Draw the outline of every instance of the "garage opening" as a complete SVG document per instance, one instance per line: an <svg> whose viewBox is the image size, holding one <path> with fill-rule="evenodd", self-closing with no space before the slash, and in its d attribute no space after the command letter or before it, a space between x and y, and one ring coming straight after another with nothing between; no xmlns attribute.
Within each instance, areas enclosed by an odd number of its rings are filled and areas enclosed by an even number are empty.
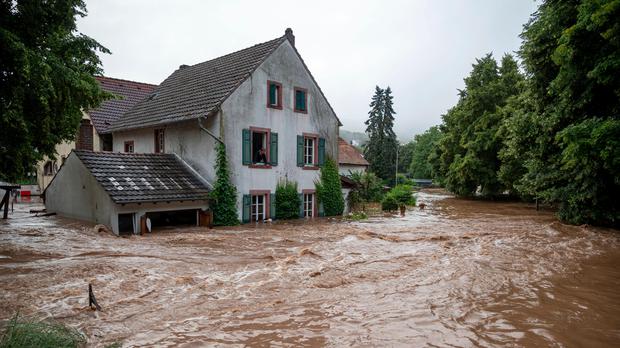
<svg viewBox="0 0 620 348"><path fill-rule="evenodd" d="M184 226L197 226L197 209L192 209L190 210L162 211L163 212L152 212L146 213L146 217L151 220L151 229L155 230L159 228L169 227Z"/></svg>
<svg viewBox="0 0 620 348"><path fill-rule="evenodd" d="M133 234L134 230L134 213L128 213L124 214L119 214L118 217L119 235L129 235Z"/></svg>

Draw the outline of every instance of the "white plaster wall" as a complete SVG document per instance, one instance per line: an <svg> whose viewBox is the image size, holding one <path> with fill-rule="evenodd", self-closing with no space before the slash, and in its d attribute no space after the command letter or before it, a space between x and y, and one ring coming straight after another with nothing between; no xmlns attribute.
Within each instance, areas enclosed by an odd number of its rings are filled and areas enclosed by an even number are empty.
<svg viewBox="0 0 620 348"><path fill-rule="evenodd" d="M339 173L342 175L348 176L351 172L364 172L368 169L367 168L366 166L356 165L352 165L343 164L339 165Z"/></svg>
<svg viewBox="0 0 620 348"><path fill-rule="evenodd" d="M214 134L221 136L226 145L233 183L237 187L239 218L242 214L241 203L243 194L247 194L251 190L270 190L274 192L278 180L285 177L298 182L299 189L314 189L314 182L319 176L319 170L304 170L297 166L296 137L305 133L314 133L326 139L326 155L338 162L338 121L319 91L289 42L285 41L222 105L220 111L206 120L203 125ZM165 152L177 154L211 183L215 182L215 173L214 168L216 155L214 150L217 143L210 135L200 129L197 120L165 125ZM242 130L250 127L269 128L278 134L278 165L270 169L257 169L242 165ZM124 152L124 142L133 140L135 153L152 153L154 149L154 127L143 129L113 133L113 151ZM282 84L283 102L283 110L267 108L267 80L275 81ZM308 90L308 114L294 113L294 87L304 88Z"/></svg>
<svg viewBox="0 0 620 348"><path fill-rule="evenodd" d="M112 200L75 154L71 153L68 157L65 163L45 191L45 203L47 211L56 213L61 216L103 224L111 227L114 208Z"/></svg>
<svg viewBox="0 0 620 348"><path fill-rule="evenodd" d="M239 213L241 218L241 200L243 194L248 194L250 190L270 190L274 192L278 179L286 177L297 182L299 190L315 188L314 182L319 176L319 170L304 170L297 166L297 155L296 142L297 136L306 133L315 133L326 139L326 155L338 161L338 121L301 62L288 41L286 41L222 104L220 116L224 126L224 138L227 145L227 151L233 175L233 181L237 188ZM270 169L251 168L242 164L242 130L251 127L270 128L272 132L278 132L278 165ZM275 81L282 84L283 110L267 108L267 80ZM294 113L294 86L308 89L308 114Z"/></svg>

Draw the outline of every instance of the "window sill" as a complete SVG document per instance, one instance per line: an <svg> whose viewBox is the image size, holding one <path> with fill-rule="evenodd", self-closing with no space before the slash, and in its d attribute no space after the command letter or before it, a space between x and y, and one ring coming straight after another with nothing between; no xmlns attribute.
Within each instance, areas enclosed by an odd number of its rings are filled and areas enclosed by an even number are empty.
<svg viewBox="0 0 620 348"><path fill-rule="evenodd" d="M303 166L302 169L305 170L318 170L321 168L317 166Z"/></svg>
<svg viewBox="0 0 620 348"><path fill-rule="evenodd" d="M271 169L272 167L272 166L267 164L263 165L259 164L251 164L250 163L249 168L264 169Z"/></svg>
<svg viewBox="0 0 620 348"><path fill-rule="evenodd" d="M305 110L294 109L294 111L295 113L308 114L308 112L309 111Z"/></svg>
<svg viewBox="0 0 620 348"><path fill-rule="evenodd" d="M282 105L272 105L268 104L267 107L267 108L281 110L283 109Z"/></svg>

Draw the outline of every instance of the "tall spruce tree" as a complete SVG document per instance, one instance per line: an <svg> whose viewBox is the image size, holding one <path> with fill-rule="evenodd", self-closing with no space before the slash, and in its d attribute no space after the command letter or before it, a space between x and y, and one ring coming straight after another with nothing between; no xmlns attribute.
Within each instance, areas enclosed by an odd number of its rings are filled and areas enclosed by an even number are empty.
<svg viewBox="0 0 620 348"><path fill-rule="evenodd" d="M215 167L216 171L216 181L210 196L211 207L213 211L214 225L219 226L239 225L236 201L236 188L230 181L230 171L228 165L225 144L219 143L216 150L217 154Z"/></svg>
<svg viewBox="0 0 620 348"><path fill-rule="evenodd" d="M393 128L395 112L393 108L393 98L391 89L389 86L384 90L376 86L375 93L372 98L370 105L369 117L365 124L367 126L366 130L369 140L364 150L365 158L370 162L370 170L375 173L378 177L393 184L396 165L396 152L398 148L398 143Z"/></svg>

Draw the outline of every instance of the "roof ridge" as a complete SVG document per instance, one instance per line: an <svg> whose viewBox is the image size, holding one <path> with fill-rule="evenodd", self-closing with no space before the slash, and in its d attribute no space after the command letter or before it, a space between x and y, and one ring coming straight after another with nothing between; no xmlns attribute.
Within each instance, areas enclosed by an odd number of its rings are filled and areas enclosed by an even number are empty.
<svg viewBox="0 0 620 348"><path fill-rule="evenodd" d="M201 62L191 65L189 65L189 67L193 67L204 64L212 62L216 60L228 57L232 55L238 54L244 51L252 49L256 47L277 41L286 39L286 36L281 36L274 39L269 40L247 47L238 50L227 54L210 59L206 61Z"/></svg>
<svg viewBox="0 0 620 348"><path fill-rule="evenodd" d="M155 84L152 84L138 81L123 79L106 76L95 76L96 79L104 79L118 81L123 82L127 82L144 85L153 87L157 87L159 85Z"/></svg>

